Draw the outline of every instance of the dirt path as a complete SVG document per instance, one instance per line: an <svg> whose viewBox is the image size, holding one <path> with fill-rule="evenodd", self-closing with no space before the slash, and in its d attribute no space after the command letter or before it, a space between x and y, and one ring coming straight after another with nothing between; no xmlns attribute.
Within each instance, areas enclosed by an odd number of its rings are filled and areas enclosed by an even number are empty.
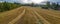
<svg viewBox="0 0 60 24"><path fill-rule="evenodd" d="M25 8L20 15L19 13L19 16L18 16L10 22L7 24L13 24L21 18L25 13Z"/></svg>
<svg viewBox="0 0 60 24"><path fill-rule="evenodd" d="M40 15L36 10L33 10L33 12L38 16L35 16L42 20L43 23L46 24L50 24L47 20Z"/></svg>
<svg viewBox="0 0 60 24"><path fill-rule="evenodd" d="M7 23L8 24L60 24L60 15L59 17L60 13L58 16L58 12L57 14L53 12L48 11L50 12L46 11L42 10L43 9L32 7L30 7L26 6L28 7L24 6L22 8L21 6L18 10L17 8L18 11L15 13L19 14L13 19L10 19L12 20ZM13 16L14 16L14 15L13 14Z"/></svg>

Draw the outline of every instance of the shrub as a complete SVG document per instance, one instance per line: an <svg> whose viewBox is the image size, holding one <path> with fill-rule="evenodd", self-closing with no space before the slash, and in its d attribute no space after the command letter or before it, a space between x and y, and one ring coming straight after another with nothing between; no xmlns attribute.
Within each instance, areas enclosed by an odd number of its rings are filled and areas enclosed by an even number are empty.
<svg viewBox="0 0 60 24"><path fill-rule="evenodd" d="M6 2L2 2L1 4L0 2L0 12L6 11L16 8L21 6L21 5L17 3L18 4Z"/></svg>

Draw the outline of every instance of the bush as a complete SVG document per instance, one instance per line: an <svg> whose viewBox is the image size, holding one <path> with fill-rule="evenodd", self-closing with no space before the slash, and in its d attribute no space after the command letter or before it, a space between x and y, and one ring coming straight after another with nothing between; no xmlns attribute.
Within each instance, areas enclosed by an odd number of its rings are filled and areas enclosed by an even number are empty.
<svg viewBox="0 0 60 24"><path fill-rule="evenodd" d="M0 2L0 12L2 12L10 10L21 6L20 4L10 3L6 2L2 2L1 4Z"/></svg>

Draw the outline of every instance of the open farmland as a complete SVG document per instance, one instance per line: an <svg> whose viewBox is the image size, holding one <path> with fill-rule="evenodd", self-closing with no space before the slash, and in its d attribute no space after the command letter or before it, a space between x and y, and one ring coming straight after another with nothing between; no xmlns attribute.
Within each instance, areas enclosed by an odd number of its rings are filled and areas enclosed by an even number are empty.
<svg viewBox="0 0 60 24"><path fill-rule="evenodd" d="M0 13L0 24L60 24L60 11L50 10L42 9L37 7L33 7L23 6L16 9L12 10L6 12Z"/></svg>

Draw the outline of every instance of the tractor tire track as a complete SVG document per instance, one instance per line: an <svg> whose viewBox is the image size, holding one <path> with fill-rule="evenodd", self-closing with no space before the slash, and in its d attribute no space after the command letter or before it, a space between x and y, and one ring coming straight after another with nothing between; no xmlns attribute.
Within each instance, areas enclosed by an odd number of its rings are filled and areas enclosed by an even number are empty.
<svg viewBox="0 0 60 24"><path fill-rule="evenodd" d="M32 9L33 11L37 16L35 17L37 17L41 20L43 20L41 21L45 24L51 24L49 22L38 13L36 12L37 11Z"/></svg>
<svg viewBox="0 0 60 24"><path fill-rule="evenodd" d="M7 24L57 24L56 22L60 21L59 19L60 17L58 17L58 15L55 16L55 14L52 15L53 12L48 12L47 10L45 13L44 10L41 9L40 11L38 8L34 8L34 7L21 7L23 10L20 12L20 10L18 10L18 12L19 14L18 14L19 16L18 16ZM57 21L55 22L55 21ZM57 19L57 20L56 20ZM52 21L51 21L52 20ZM54 21L53 20L54 20ZM40 22L39 22L40 21Z"/></svg>
<svg viewBox="0 0 60 24"><path fill-rule="evenodd" d="M10 22L7 24L13 24L21 18L23 14L24 16L25 12L25 8L22 13Z"/></svg>
<svg viewBox="0 0 60 24"><path fill-rule="evenodd" d="M49 22L52 24L60 24L60 18L56 16L50 15L51 12L49 13L48 14L41 10L37 10L38 13ZM35 10L36 12L36 9Z"/></svg>

